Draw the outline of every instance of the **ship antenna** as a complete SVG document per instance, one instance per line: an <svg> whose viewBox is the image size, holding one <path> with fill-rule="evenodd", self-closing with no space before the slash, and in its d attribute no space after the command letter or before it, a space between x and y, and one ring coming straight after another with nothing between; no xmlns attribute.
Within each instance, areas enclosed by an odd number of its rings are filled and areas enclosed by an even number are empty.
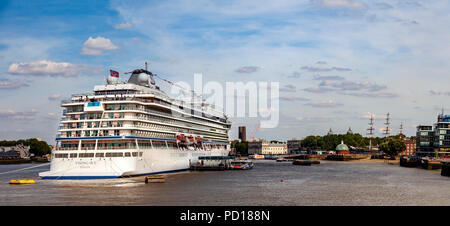
<svg viewBox="0 0 450 226"><path fill-rule="evenodd" d="M145 70L148 71L148 65L146 61L145 64Z"/></svg>

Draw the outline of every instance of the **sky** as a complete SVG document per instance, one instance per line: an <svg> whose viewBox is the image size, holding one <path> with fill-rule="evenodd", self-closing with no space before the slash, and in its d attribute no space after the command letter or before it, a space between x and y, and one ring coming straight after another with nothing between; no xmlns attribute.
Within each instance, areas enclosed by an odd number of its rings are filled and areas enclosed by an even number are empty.
<svg viewBox="0 0 450 226"><path fill-rule="evenodd" d="M3 1L0 5L0 140L38 137L53 144L62 114L61 102L75 93L92 92L94 85L102 84L110 69L119 71L123 80L128 77L122 73L143 67L144 62L149 62L150 70L169 80L192 82L194 73L202 73L204 82L213 81L221 83L240 81L245 82L280 82L279 124L276 128L266 129L258 127L258 119L249 117L230 117L233 123L229 138L237 138L237 126L247 126L247 136L272 140L300 139L310 135L325 135L331 127L334 133L345 133L350 126L354 132L366 135L370 116L375 118L376 136L382 136L386 114L390 112L392 133L397 134L402 122L406 136L414 136L417 124L434 124L443 108L450 115L450 79L449 75L450 67L450 28L450 1L379 0L291 0L269 1L84 1Z"/></svg>

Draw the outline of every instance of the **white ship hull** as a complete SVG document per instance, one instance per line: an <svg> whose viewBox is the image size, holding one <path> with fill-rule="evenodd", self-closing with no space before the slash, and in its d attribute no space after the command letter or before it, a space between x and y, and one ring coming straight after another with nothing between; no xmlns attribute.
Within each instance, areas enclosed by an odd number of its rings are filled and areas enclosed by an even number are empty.
<svg viewBox="0 0 450 226"><path fill-rule="evenodd" d="M199 156L224 156L228 155L230 150L224 149L200 150L191 150L169 149L164 148L160 149L150 149L141 151L143 156L130 157L103 157L81 158L53 158L51 162L50 171L40 173L39 176L43 179L103 179L123 177L128 177L170 173L188 170L191 162L197 161ZM136 149L119 150L125 152L136 152ZM83 152L96 153L92 151L80 151ZM75 153L73 151L66 153Z"/></svg>

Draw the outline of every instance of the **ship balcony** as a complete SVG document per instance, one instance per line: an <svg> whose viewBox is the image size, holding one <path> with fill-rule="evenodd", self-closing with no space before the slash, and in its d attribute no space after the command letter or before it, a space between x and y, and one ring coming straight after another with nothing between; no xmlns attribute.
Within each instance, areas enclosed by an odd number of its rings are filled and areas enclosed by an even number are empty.
<svg viewBox="0 0 450 226"><path fill-rule="evenodd" d="M196 119L192 117L184 117L176 116L173 114L171 114L159 111L148 109L136 108L132 108L126 107L122 110L124 110L143 111L159 115L163 115L169 117L182 120L189 121L195 123L199 123L199 124L211 126L216 127L221 127L219 124L215 124L207 122L206 120L202 120Z"/></svg>

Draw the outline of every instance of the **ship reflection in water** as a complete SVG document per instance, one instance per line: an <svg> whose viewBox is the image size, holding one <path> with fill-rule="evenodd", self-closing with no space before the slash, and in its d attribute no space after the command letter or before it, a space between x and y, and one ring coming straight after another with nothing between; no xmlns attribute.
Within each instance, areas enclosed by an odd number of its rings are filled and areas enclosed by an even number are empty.
<svg viewBox="0 0 450 226"><path fill-rule="evenodd" d="M48 180L36 180L36 184L15 186L9 185L8 181L12 179L29 178L36 178L39 172L48 170L48 166L14 173L0 175L0 205L450 205L450 179L442 176L437 172L367 161L355 162L338 162L322 161L320 165L301 167L294 165L290 162L279 162L267 160L255 161L255 166L252 170L204 171L196 171L180 173L167 176L165 183L145 184L143 177L100 180L56 181ZM24 168L32 164L23 164L19 165L0 165L0 173L16 169Z"/></svg>

